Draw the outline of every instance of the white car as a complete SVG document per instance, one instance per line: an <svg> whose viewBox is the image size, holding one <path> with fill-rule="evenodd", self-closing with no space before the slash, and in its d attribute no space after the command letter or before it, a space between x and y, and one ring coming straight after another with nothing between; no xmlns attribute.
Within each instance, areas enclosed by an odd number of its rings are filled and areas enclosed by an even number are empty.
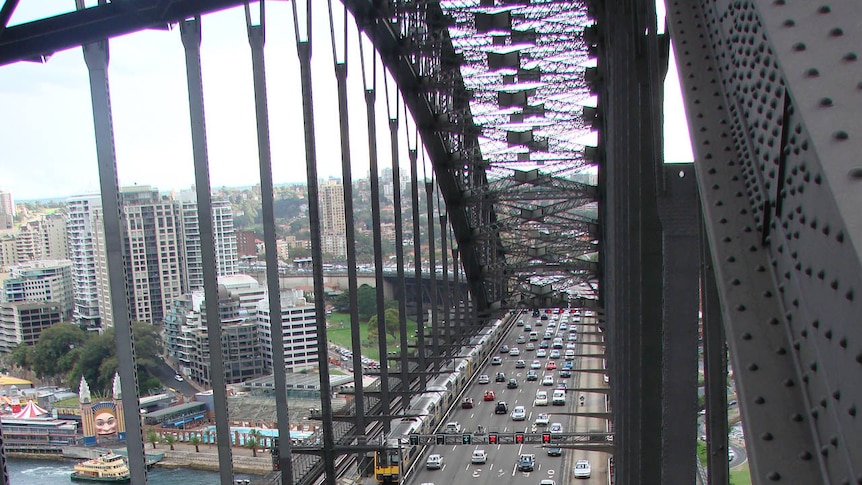
<svg viewBox="0 0 862 485"><path fill-rule="evenodd" d="M476 464L483 464L487 462L487 453L482 449L476 449L472 452L471 459L471 463Z"/></svg>
<svg viewBox="0 0 862 485"><path fill-rule="evenodd" d="M552 359L559 359L561 356L560 351L556 349L553 349L550 353L549 358Z"/></svg>
<svg viewBox="0 0 862 485"><path fill-rule="evenodd" d="M548 395L546 391L537 391L534 401L534 406L548 406Z"/></svg>
<svg viewBox="0 0 862 485"><path fill-rule="evenodd" d="M531 369L537 369L541 368L541 362L538 360L533 360L533 361L531 364Z"/></svg>
<svg viewBox="0 0 862 485"><path fill-rule="evenodd" d="M536 356L540 358L543 358L547 356L547 353L545 349L540 348L540 349L537 350Z"/></svg>
<svg viewBox="0 0 862 485"><path fill-rule="evenodd" d="M555 434L562 434L563 432L563 428L561 423L552 423L549 428L550 433Z"/></svg>
<svg viewBox="0 0 862 485"><path fill-rule="evenodd" d="M512 421L522 421L526 419L526 412L524 406L515 406L511 414Z"/></svg>
<svg viewBox="0 0 862 485"><path fill-rule="evenodd" d="M520 355L520 351L518 347L512 347L510 350L509 355L512 356L518 356Z"/></svg>
<svg viewBox="0 0 862 485"><path fill-rule="evenodd" d="M486 374L483 374L479 375L478 380L477 379L478 384L486 384L490 383L490 377Z"/></svg>
<svg viewBox="0 0 862 485"><path fill-rule="evenodd" d="M443 457L439 454L432 454L428 456L426 463L426 468L430 470L431 469L441 469L443 464Z"/></svg>
<svg viewBox="0 0 862 485"><path fill-rule="evenodd" d="M591 467L589 461L584 460L577 461L573 471L574 471L574 478L590 478L591 474Z"/></svg>
<svg viewBox="0 0 862 485"><path fill-rule="evenodd" d="M461 432L461 425L457 422L448 422L444 427L443 432L447 434L457 434Z"/></svg>
<svg viewBox="0 0 862 485"><path fill-rule="evenodd" d="M182 375L178 374L177 373L174 377L174 379L178 382L182 382L184 381L184 377Z"/></svg>
<svg viewBox="0 0 862 485"><path fill-rule="evenodd" d="M541 413L536 416L535 424L538 426L547 426L549 422L550 417L549 414L545 413Z"/></svg>
<svg viewBox="0 0 862 485"><path fill-rule="evenodd" d="M544 479L540 481L540 485L556 485L556 483L554 480L550 479Z"/></svg>
<svg viewBox="0 0 862 485"><path fill-rule="evenodd" d="M542 385L545 386L553 386L554 384L554 380L553 376L547 375L543 377L542 381Z"/></svg>

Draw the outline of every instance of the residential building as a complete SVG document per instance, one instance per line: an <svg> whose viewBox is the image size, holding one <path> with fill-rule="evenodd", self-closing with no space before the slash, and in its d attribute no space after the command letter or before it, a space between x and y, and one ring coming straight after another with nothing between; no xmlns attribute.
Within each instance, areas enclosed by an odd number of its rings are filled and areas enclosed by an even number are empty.
<svg viewBox="0 0 862 485"><path fill-rule="evenodd" d="M59 304L61 315L65 321L70 321L72 317L74 308L74 295L72 271L72 262L68 260L46 260L42 261L32 261L11 266L9 278L3 281L3 302L52 302Z"/></svg>
<svg viewBox="0 0 862 485"><path fill-rule="evenodd" d="M297 371L316 367L318 355L317 346L318 340L317 333L315 308L305 300L301 290L290 290L282 292L280 300L284 347L285 352L283 365L287 371ZM273 355L271 325L269 302L262 299L258 306L258 318L261 348L265 367L268 372L272 372L275 366Z"/></svg>
<svg viewBox="0 0 862 485"><path fill-rule="evenodd" d="M320 222L322 252L341 257L346 256L346 235L343 190L342 182L333 178L320 184L319 189Z"/></svg>
<svg viewBox="0 0 862 485"><path fill-rule="evenodd" d="M8 267L14 264L18 263L16 236L12 231L2 231L0 234L0 271L1 269L4 273Z"/></svg>
<svg viewBox="0 0 862 485"><path fill-rule="evenodd" d="M99 195L83 195L67 199L67 227L69 258L72 262L72 272L75 304L74 315L74 321L83 328L91 330L97 330L101 328L101 323L99 309L99 286L97 258L97 254L100 244L97 240L98 234L102 233L101 214L101 199Z"/></svg>
<svg viewBox="0 0 862 485"><path fill-rule="evenodd" d="M63 321L62 314L59 304L52 302L6 302L0 304L0 353L7 353L20 344L32 345L36 344L42 331L55 324Z"/></svg>
<svg viewBox="0 0 862 485"><path fill-rule="evenodd" d="M13 197L10 192L0 190L0 229L10 229L14 227L14 219L16 214Z"/></svg>
<svg viewBox="0 0 862 485"><path fill-rule="evenodd" d="M38 216L27 222L20 225L16 238L16 250L18 254L17 258L20 262L40 260L60 260L69 258L66 215L62 213L53 213Z"/></svg>
<svg viewBox="0 0 862 485"><path fill-rule="evenodd" d="M181 226L184 249L184 274L186 281L184 288L186 293L203 287L203 262L201 252L200 228L196 195L193 190L185 190L180 192L176 199L181 207ZM213 224L213 234L215 246L216 270L218 276L233 275L238 273L238 242L233 220L233 213L229 200L213 199L211 203Z"/></svg>
<svg viewBox="0 0 862 485"><path fill-rule="evenodd" d="M258 253L257 248L257 241L254 232L245 230L236 230L237 246L237 252L239 257L256 257Z"/></svg>

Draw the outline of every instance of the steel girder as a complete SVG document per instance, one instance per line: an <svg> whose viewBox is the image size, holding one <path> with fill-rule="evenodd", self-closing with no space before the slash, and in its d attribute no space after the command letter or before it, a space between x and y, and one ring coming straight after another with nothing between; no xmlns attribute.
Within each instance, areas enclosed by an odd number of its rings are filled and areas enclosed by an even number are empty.
<svg viewBox="0 0 862 485"><path fill-rule="evenodd" d="M856 323L862 308L860 250L862 235L859 155L862 145L859 129L862 68L858 62L862 17L858 2L847 0L815 4L779 1L722 1L668 2L668 13L693 140L702 205L739 398L754 483L859 483L862 479L862 424L857 416L862 397L862 328Z"/></svg>

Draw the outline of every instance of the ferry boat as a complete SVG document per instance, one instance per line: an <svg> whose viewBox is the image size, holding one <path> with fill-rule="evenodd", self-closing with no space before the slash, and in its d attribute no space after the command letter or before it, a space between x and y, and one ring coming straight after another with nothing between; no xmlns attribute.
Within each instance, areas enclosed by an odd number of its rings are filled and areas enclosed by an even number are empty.
<svg viewBox="0 0 862 485"><path fill-rule="evenodd" d="M130 472L124 457L120 455L112 453L107 453L96 458L84 461L79 463L74 466L74 470L71 476L71 481L101 482L116 483L126 483L130 482Z"/></svg>

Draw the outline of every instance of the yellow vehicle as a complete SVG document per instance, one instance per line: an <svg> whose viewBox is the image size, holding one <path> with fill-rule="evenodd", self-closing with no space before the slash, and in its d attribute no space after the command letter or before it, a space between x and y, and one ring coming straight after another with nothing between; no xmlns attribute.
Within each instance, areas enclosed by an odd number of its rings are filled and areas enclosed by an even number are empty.
<svg viewBox="0 0 862 485"><path fill-rule="evenodd" d="M386 449L375 452L374 465L374 474L377 482L387 484L398 484L402 475L402 467L405 463L402 459L400 447L394 447L387 446Z"/></svg>

